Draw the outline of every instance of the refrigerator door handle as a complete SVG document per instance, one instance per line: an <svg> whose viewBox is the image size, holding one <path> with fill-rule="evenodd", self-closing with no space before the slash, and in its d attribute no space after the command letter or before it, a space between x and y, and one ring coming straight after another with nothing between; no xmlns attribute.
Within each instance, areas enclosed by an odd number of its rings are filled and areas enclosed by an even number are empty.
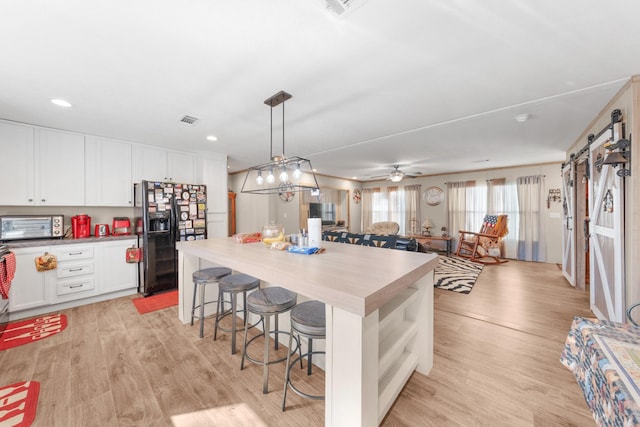
<svg viewBox="0 0 640 427"><path fill-rule="evenodd" d="M177 211L178 207L175 197L172 197L170 200L171 207L170 212L170 229L172 234L171 238L172 238L174 242L179 240L178 221L179 215Z"/></svg>

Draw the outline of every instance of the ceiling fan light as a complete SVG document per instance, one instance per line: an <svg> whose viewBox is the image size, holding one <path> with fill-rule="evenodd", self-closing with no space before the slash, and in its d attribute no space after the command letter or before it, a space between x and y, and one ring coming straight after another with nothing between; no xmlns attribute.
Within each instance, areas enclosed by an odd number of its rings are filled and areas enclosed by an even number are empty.
<svg viewBox="0 0 640 427"><path fill-rule="evenodd" d="M404 175L404 173L396 169L390 173L389 179L393 182L399 182L403 179Z"/></svg>

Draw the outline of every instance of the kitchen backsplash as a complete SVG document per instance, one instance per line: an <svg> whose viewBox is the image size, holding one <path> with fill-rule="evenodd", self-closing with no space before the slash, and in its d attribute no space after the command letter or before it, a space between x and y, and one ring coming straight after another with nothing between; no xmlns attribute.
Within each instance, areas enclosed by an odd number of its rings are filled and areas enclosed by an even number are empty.
<svg viewBox="0 0 640 427"><path fill-rule="evenodd" d="M80 214L86 214L90 216L92 225L104 223L111 226L113 217L127 217L131 219L133 224L133 207L85 207L63 206L0 206L0 215L48 215L59 214L64 215L65 232L71 225L71 217ZM93 227L91 231L93 234Z"/></svg>

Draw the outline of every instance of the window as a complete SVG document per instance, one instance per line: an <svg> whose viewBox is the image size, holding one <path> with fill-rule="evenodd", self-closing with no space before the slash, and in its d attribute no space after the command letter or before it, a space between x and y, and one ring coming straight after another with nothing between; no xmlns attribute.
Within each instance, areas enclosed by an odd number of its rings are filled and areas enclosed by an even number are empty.
<svg viewBox="0 0 640 427"><path fill-rule="evenodd" d="M389 221L399 223L399 235L411 234L413 225L414 232L420 217L420 185L412 185L410 186L400 187L396 186L388 187L384 191L379 188L367 189L363 192L363 231L369 225L376 222ZM367 200L370 196L371 200L370 207Z"/></svg>
<svg viewBox="0 0 640 427"><path fill-rule="evenodd" d="M509 232L503 240L504 249L503 256L508 258L539 261L544 261L544 251L542 227L543 223L539 210L540 203L536 202L542 197L543 176L534 177L520 177L516 179L509 179L501 178L489 180L485 183L477 183L473 181L447 183L448 197L448 223L450 230L461 230L476 231L480 229L485 214L508 214L508 224ZM528 225L526 229L520 226L525 218Z"/></svg>

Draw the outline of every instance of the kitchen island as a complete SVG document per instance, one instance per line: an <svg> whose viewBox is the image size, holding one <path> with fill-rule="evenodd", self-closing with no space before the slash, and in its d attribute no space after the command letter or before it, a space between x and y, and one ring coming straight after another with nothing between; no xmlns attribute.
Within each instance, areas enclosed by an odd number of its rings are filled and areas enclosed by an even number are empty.
<svg viewBox="0 0 640 427"><path fill-rule="evenodd" d="M179 319L185 323L189 322L193 290L191 275L195 270L213 265L225 266L260 279L267 285L279 285L309 299L316 299L326 304L327 327L325 369L325 426L376 426L383 418L413 371L428 374L433 364L433 270L438 262L438 255L328 242L322 242L326 252L315 255L303 255L268 249L260 243L240 244L229 238L215 238L201 241L178 242L179 258Z"/></svg>

